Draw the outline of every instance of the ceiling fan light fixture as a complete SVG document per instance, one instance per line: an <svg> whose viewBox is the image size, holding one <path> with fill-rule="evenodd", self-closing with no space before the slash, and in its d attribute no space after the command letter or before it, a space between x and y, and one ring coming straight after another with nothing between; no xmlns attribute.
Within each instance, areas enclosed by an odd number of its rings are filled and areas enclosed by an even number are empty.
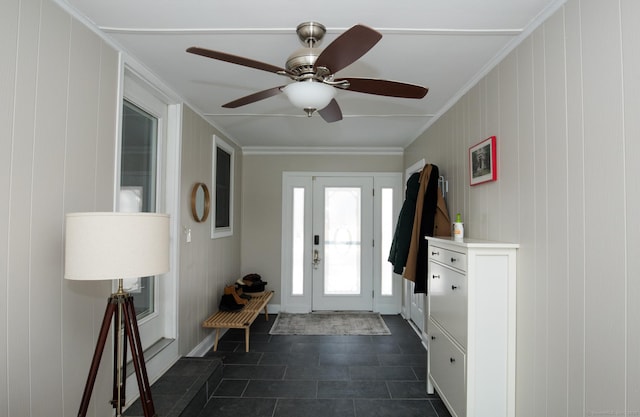
<svg viewBox="0 0 640 417"><path fill-rule="evenodd" d="M309 116L313 113L313 110L321 110L327 106L335 96L336 92L335 88L329 85L315 81L304 81L300 82L295 82L288 85L282 90L294 106L305 110ZM311 112L306 110L311 108Z"/></svg>

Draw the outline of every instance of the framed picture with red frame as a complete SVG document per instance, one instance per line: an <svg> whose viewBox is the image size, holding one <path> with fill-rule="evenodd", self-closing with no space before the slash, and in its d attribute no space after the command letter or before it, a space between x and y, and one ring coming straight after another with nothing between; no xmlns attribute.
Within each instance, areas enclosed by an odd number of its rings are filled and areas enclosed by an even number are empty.
<svg viewBox="0 0 640 417"><path fill-rule="evenodd" d="M496 142L496 136L492 136L469 148L469 163L470 185L472 186L488 182L497 180L497 165Z"/></svg>

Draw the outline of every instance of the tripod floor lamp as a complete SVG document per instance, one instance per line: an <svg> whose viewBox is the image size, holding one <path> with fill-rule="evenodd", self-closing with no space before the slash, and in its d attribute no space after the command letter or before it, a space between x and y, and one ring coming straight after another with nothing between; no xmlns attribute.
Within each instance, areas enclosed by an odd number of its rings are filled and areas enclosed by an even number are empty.
<svg viewBox="0 0 640 417"><path fill-rule="evenodd" d="M140 213L92 212L88 213L71 213L66 215L65 278L72 280L118 280L118 290L109 297L78 414L82 417L86 415L109 330L112 322L114 329L113 394L112 405L120 417L125 401L125 390L127 355L127 345L130 345L132 361L137 379L141 402L145 417L156 416L150 389L132 296L123 289L123 279L151 276L169 271L169 215L154 213Z"/></svg>

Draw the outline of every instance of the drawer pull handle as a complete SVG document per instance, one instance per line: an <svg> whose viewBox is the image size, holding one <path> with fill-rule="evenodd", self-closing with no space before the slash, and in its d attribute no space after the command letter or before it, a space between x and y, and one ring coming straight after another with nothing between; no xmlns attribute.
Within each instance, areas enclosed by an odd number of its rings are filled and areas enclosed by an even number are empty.
<svg viewBox="0 0 640 417"><path fill-rule="evenodd" d="M450 363L454 363L455 362L455 358L451 357L450 359Z"/></svg>
<svg viewBox="0 0 640 417"><path fill-rule="evenodd" d="M451 289L454 290L458 289L458 286L453 285L452 284Z"/></svg>
<svg viewBox="0 0 640 417"><path fill-rule="evenodd" d="M457 259L453 257L452 256L451 261L452 263L457 261Z"/></svg>
<svg viewBox="0 0 640 417"><path fill-rule="evenodd" d="M431 340L436 340L436 337L435 336L431 336Z"/></svg>
<svg viewBox="0 0 640 417"><path fill-rule="evenodd" d="M432 275L432 278L435 279L440 279L440 275L434 275L436 274Z"/></svg>
<svg viewBox="0 0 640 417"><path fill-rule="evenodd" d="M439 252L432 251L431 254L433 256L439 256Z"/></svg>

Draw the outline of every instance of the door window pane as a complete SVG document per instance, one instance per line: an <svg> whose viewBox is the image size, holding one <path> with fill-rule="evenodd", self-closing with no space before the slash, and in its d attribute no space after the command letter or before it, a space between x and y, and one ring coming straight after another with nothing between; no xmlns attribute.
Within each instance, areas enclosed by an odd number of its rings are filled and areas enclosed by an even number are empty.
<svg viewBox="0 0 640 417"><path fill-rule="evenodd" d="M326 187L325 192L324 266L324 293L328 295L360 295L361 278L361 272L361 188L333 187Z"/></svg>

